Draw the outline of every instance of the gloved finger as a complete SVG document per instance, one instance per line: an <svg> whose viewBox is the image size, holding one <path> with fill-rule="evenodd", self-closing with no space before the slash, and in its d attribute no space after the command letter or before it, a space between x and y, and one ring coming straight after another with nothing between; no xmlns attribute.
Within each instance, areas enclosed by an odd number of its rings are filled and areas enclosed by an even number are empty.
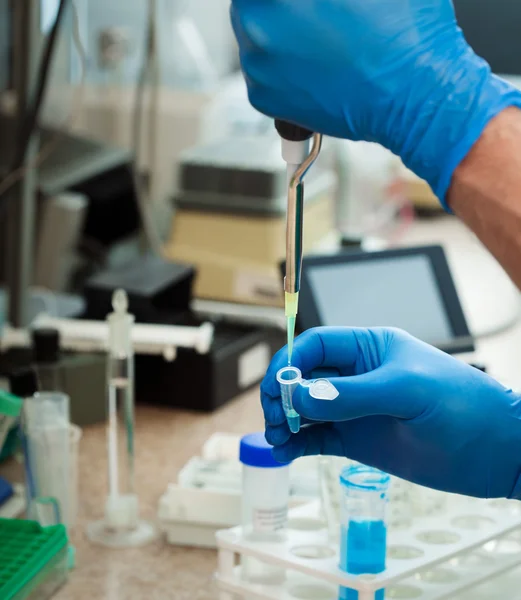
<svg viewBox="0 0 521 600"><path fill-rule="evenodd" d="M292 434L286 422L284 424L276 426L272 426L266 423L265 435L266 441L273 446L279 446L287 442L292 435Z"/></svg>
<svg viewBox="0 0 521 600"><path fill-rule="evenodd" d="M264 392L261 386L261 405L263 410L266 423L272 426L278 426L286 423L286 419L282 406L280 395L277 397L272 397L271 395Z"/></svg>
<svg viewBox="0 0 521 600"><path fill-rule="evenodd" d="M392 419L381 417L371 417L364 419L359 419L343 424L341 431L332 424L319 424L303 428L299 433L291 436L286 443L273 448L272 452L275 459L281 462L288 462L304 456L324 455L345 457L402 477L407 477L407 472L403 470L406 463L404 456L397 459L393 451L393 446L396 442Z"/></svg>
<svg viewBox="0 0 521 600"><path fill-rule="evenodd" d="M338 422L371 416L381 415L404 419L411 419L419 415L423 409L423 405L409 397L401 385L396 375L396 370L387 365L365 374L351 377L329 378L330 383L339 391L339 396L333 400L319 400L310 396L310 387L298 386L293 395L293 404L296 411L302 416L314 421ZM396 390L398 384L403 390Z"/></svg>
<svg viewBox="0 0 521 600"><path fill-rule="evenodd" d="M388 344L390 332L378 329L370 330L357 328L335 327L324 327L308 330L295 339L293 354L291 364L300 369L302 373L309 373L316 369L326 367L335 368L346 375L357 375L378 368L383 362ZM286 346L276 354L271 363L264 380L262 390L274 397L279 395L278 386L276 379L277 372L288 365L288 355Z"/></svg>
<svg viewBox="0 0 521 600"><path fill-rule="evenodd" d="M287 442L281 445L275 446L272 451L274 458L278 461L283 463L292 461L304 456L323 455L344 456L342 438L337 430L330 424L316 424L304 427L296 434L291 435Z"/></svg>

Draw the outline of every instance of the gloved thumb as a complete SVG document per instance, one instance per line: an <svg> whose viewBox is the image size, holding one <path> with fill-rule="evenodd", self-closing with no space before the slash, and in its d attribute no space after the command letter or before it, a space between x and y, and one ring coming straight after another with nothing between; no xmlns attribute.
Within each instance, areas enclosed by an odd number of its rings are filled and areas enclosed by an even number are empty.
<svg viewBox="0 0 521 600"><path fill-rule="evenodd" d="M370 416L383 415L406 419L414 418L418 410L417 406L409 401L405 390L395 389L403 387L394 385L387 375L385 368L380 368L362 375L349 377L328 378L329 383L338 391L338 396L333 399L319 399L313 391L313 387L308 385L299 385L295 390L293 396L293 404L296 411L303 417L313 421L330 422L340 422Z"/></svg>

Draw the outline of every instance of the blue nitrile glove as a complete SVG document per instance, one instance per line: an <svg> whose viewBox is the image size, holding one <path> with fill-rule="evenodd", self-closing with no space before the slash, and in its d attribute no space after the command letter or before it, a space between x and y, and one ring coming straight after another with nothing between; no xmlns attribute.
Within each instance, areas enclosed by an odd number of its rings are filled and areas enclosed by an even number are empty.
<svg viewBox="0 0 521 600"><path fill-rule="evenodd" d="M293 397L294 407L308 424L297 435L290 434L281 405L276 373L287 364L287 352L284 348L274 358L261 387L267 441L275 446L274 457L284 463L305 455L327 454L347 457L419 484L441 490L479 497L498 497L521 498L521 397L482 372L396 329L319 328L308 331L295 340L292 364L301 369L304 378L312 379L319 368L321 377L326 375L341 394L335 401L323 401L310 398L308 387L299 386Z"/></svg>
<svg viewBox="0 0 521 600"><path fill-rule="evenodd" d="M241 60L252 104L263 113L295 123L317 132L337 137L378 142L400 156L408 167L428 181L443 203L453 172L480 136L487 123L504 108L511 105L521 106L521 93L491 74L488 64L474 54L456 23L452 1L445 0L232 0L232 21L239 44Z"/></svg>

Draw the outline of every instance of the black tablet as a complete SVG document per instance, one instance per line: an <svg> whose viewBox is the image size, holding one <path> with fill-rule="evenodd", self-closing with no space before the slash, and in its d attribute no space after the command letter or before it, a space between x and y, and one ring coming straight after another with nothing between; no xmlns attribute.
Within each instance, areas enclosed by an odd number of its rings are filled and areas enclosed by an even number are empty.
<svg viewBox="0 0 521 600"><path fill-rule="evenodd" d="M347 326L364 327L387 326L402 328L418 338L450 353L473 352L474 346L443 248L439 246L427 246L375 252L348 252L330 256L304 258L299 308L298 326L301 331L317 326Z"/></svg>

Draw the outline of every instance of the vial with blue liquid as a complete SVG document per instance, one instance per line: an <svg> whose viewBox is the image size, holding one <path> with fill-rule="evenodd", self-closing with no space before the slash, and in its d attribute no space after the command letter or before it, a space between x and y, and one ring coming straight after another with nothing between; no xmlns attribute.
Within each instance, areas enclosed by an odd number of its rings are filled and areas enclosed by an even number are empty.
<svg viewBox="0 0 521 600"><path fill-rule="evenodd" d="M341 515L342 519L340 549L340 569L354 575L382 573L386 567L387 525L387 511L390 476L378 470L362 465L356 465L345 468L340 475L341 493ZM359 596L358 591L341 587L339 593L339 600L358 600ZM384 600L384 590L378 590L375 595L375 600Z"/></svg>

